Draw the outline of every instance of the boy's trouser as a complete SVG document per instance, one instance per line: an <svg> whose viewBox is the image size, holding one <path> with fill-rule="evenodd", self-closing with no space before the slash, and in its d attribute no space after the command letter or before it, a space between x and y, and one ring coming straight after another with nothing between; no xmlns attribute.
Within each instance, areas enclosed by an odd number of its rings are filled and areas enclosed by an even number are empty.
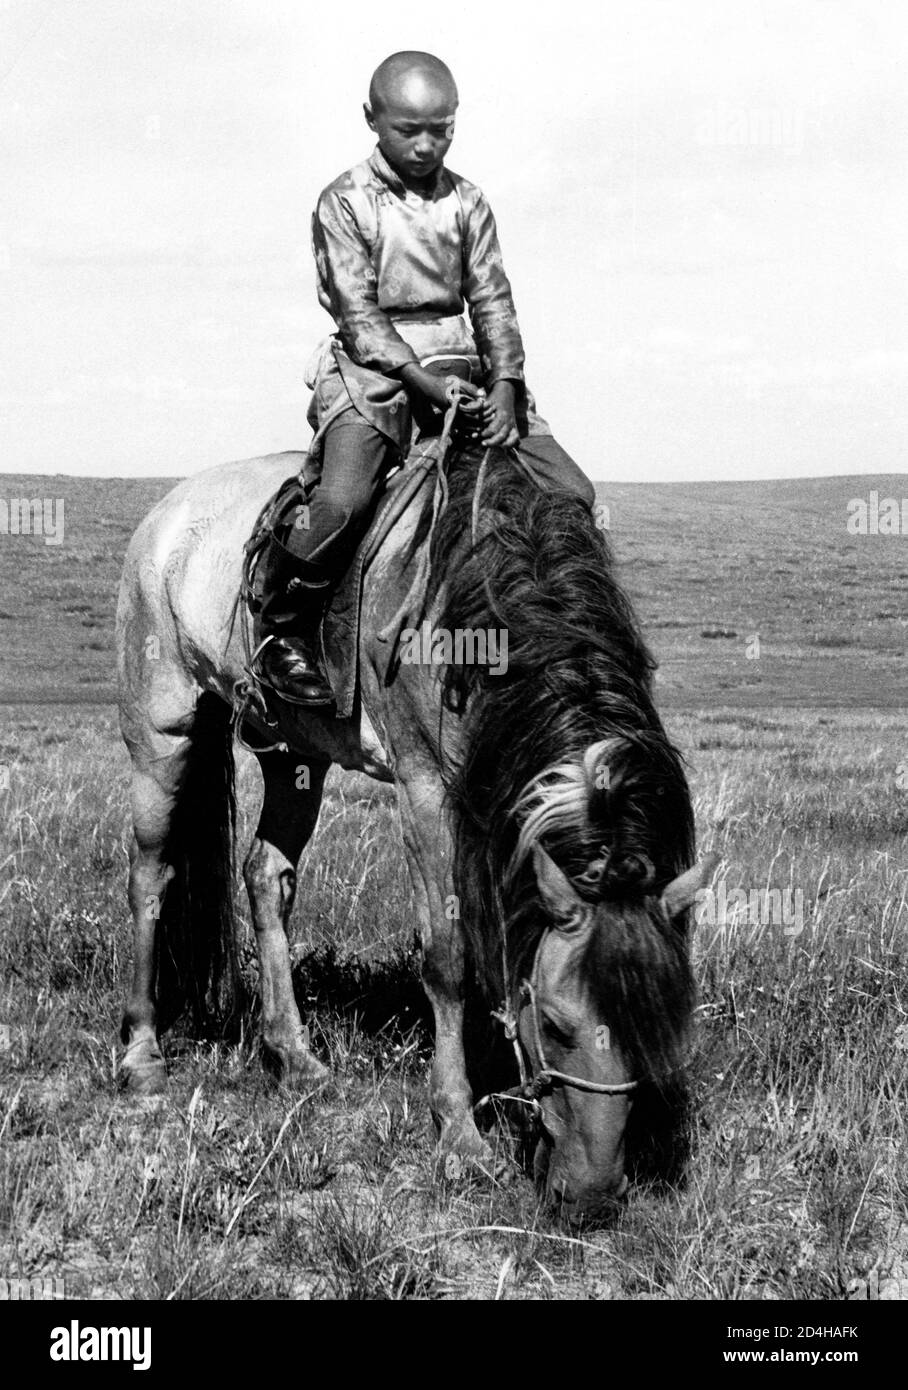
<svg viewBox="0 0 908 1390"><path fill-rule="evenodd" d="M284 543L292 554L339 580L349 565L371 521L385 476L397 460L396 451L388 438L350 410L329 426L323 441L321 476L308 501L308 527L294 527ZM577 465L549 434L524 437L519 444L520 453L543 487L573 491L592 508L596 496L592 485Z"/></svg>
<svg viewBox="0 0 908 1390"><path fill-rule="evenodd" d="M351 561L369 525L386 475L397 460L395 448L385 436L351 410L329 426L322 442L321 475L308 500L307 527L294 526L284 543L295 556L330 572L339 580Z"/></svg>

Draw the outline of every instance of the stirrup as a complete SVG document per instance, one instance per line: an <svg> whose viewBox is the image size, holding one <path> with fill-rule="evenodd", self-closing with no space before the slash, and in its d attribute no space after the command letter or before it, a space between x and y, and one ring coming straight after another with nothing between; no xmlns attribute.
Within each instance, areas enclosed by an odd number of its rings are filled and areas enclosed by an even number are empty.
<svg viewBox="0 0 908 1390"><path fill-rule="evenodd" d="M289 704L303 708L323 709L336 704L336 698L326 672L322 672L324 681L330 692L328 697L320 699L302 699L273 684L263 670L259 658L264 650L275 638L278 634L271 632L263 639L255 650L250 661L250 672L254 680L261 686L268 690L277 698Z"/></svg>

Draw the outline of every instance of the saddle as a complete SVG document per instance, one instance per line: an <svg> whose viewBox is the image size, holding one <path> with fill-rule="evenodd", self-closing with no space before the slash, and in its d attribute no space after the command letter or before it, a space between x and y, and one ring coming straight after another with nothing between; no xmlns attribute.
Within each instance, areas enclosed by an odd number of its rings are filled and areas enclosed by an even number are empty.
<svg viewBox="0 0 908 1390"><path fill-rule="evenodd" d="M456 388L450 390L451 406L442 423L427 413L415 416L414 442L403 465L389 475L369 529L335 592L322 623L320 639L323 660L335 697L333 717L340 719L352 717L358 696L361 600L365 574L387 536L406 511L415 506L422 510L433 496L436 516L446 494L444 467L457 408ZM234 729L242 742L244 730L255 738L256 726L276 727L276 713L285 702L257 677L255 657L264 636L260 629L261 587L257 580L257 562L273 532L285 533L312 491L304 469L285 480L260 512L244 551L243 576L235 613L241 624L245 657L245 677L237 684L234 695ZM405 601L378 638L387 644L387 661L382 675L386 682L393 678L399 634L405 627L419 624L429 566L429 535L416 559L414 577ZM437 363L446 375L468 379L470 371L454 358L438 358ZM257 740L247 745L256 751L265 751Z"/></svg>

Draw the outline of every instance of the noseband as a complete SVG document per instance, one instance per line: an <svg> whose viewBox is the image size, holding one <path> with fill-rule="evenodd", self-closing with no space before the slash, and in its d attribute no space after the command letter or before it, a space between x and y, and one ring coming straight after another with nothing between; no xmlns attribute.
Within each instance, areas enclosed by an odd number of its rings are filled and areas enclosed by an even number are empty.
<svg viewBox="0 0 908 1390"><path fill-rule="evenodd" d="M530 976L520 984L520 998L529 1001L531 1025L536 1065L532 1075L528 1072L524 1051L519 1038L518 1016L511 1005L506 958L505 963L505 1000L501 1010L493 1011L492 1016L502 1023L506 1037L513 1046L520 1080L518 1085L507 1090L486 1095L476 1105L477 1112L496 1099L512 1101L530 1106L540 1123L545 1123L539 1098L551 1092L556 1084L590 1093L613 1096L627 1094L639 1086L636 1080L619 1083L600 1083L556 1069L548 1063L543 1044L540 1024L537 991L541 954L546 939L553 928L547 927L541 936L536 951Z"/></svg>

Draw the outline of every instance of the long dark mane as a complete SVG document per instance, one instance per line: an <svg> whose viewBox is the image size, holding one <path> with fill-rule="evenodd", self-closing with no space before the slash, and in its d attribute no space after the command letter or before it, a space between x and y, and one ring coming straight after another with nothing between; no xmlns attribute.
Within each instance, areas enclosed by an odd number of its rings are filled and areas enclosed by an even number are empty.
<svg viewBox="0 0 908 1390"><path fill-rule="evenodd" d="M492 999L502 998L501 932L507 931L512 984L527 971L545 921L530 861L518 852L521 827L534 812L542 844L588 899L601 905L586 964L589 981L636 1065L660 1073L673 1066L693 995L682 924L668 924L657 898L665 884L693 861L693 826L689 793L680 756L667 738L652 701L653 664L626 595L617 581L607 540L584 503L572 494L543 490L510 455L494 450L483 473L479 508L474 506L482 452L464 451L449 466L449 499L433 533L429 598L435 630L496 630L508 633L507 670L494 676L485 665L448 664L442 678L445 724L456 725L445 775L455 844L454 888L478 976ZM582 876L597 858L603 869L593 885ZM604 748L604 759L591 766L589 749Z"/></svg>

